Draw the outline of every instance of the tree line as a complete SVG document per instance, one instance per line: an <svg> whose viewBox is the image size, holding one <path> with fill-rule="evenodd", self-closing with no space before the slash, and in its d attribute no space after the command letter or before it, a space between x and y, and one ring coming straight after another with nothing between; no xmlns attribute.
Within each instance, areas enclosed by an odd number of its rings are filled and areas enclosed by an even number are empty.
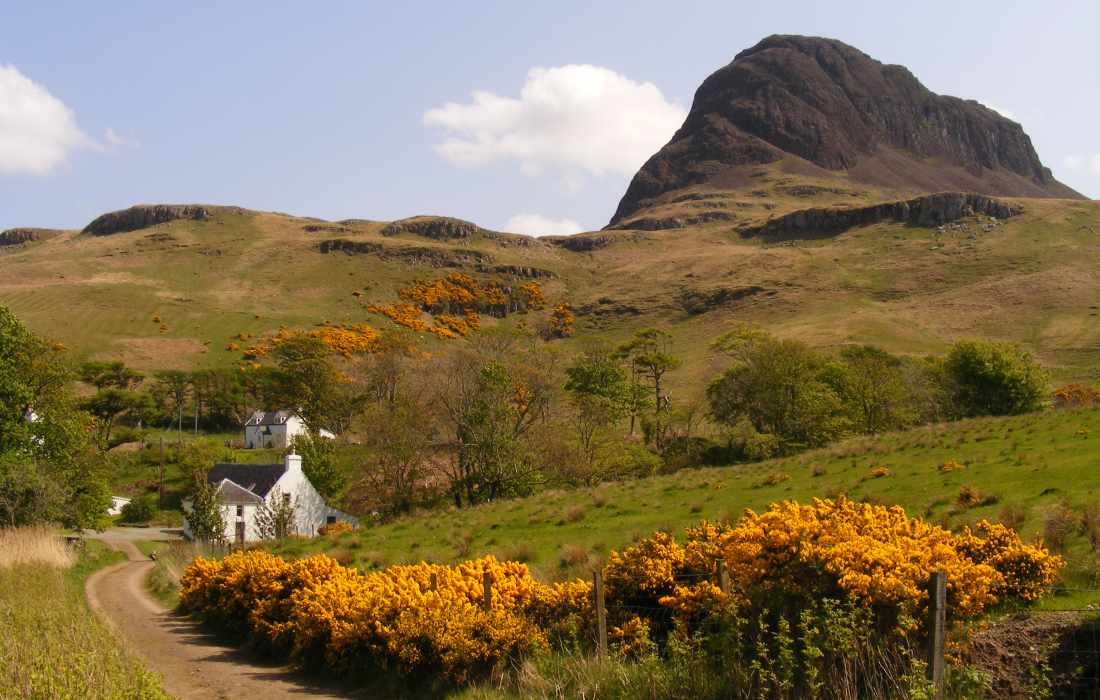
<svg viewBox="0 0 1100 700"><path fill-rule="evenodd" d="M522 328L485 328L461 343L425 349L416 335L400 330L381 336L373 351L344 357L318 339L299 334L275 345L262 362L222 370L138 372L118 362L91 362L69 369L62 349L30 334L6 309L0 309L0 401L0 516L11 522L47 517L75 522L80 512L93 512L106 496L103 451L122 440L140 436L140 427L236 431L255 409L296 408L314 435L326 428L357 449L345 450L326 440L305 438L296 445L308 474L321 493L356 512L384 517L420 507L447 504L459 507L525 494L550 486L589 485L703 464L721 465L769 458L821 446L854 434L870 434L970 416L1020 413L1040 409L1047 400L1047 375L1032 356L1009 344L960 340L943 357L901 357L872 346L849 346L826 352L743 324L716 339L710 349L725 367L697 398L674 397L670 389L683 365L669 332L649 327L622 342L580 338L568 350ZM73 389L78 380L86 387L78 399ZM195 463L197 484L204 465Z"/></svg>

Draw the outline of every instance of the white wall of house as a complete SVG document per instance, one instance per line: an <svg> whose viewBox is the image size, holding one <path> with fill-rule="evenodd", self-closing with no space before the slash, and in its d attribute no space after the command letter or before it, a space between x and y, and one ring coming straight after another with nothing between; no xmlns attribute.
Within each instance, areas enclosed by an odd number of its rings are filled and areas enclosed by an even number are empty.
<svg viewBox="0 0 1100 700"><path fill-rule="evenodd" d="M131 502L131 498L116 496L112 496L110 505L107 512L109 515L113 516L121 514L123 507Z"/></svg>
<svg viewBox="0 0 1100 700"><path fill-rule="evenodd" d="M285 423L272 425L249 425L245 427L245 447L249 449L264 448L285 449L293 438L307 432L303 420L296 415L292 415Z"/></svg>
<svg viewBox="0 0 1100 700"><path fill-rule="evenodd" d="M329 507L304 474L301 455L291 454L285 457L286 470L272 488L265 500L270 508L275 506L277 500L288 496L295 506L295 520L292 534L309 537L316 535L319 528L330 521L343 520L355 523L354 519L339 510ZM227 542L238 542L237 533L238 523L244 523L244 541L249 542L261 540L256 518L259 508L258 504L223 504L220 509L225 526L224 533ZM184 533L191 538L191 532L185 521ZM184 511L190 511L190 502L184 502Z"/></svg>
<svg viewBox="0 0 1100 700"><path fill-rule="evenodd" d="M303 420L298 415L291 415L285 423L273 425L246 425L244 442L247 449L265 448L286 449L295 437L308 434L308 430ZM327 430L322 429L318 431L318 436L333 440L336 436Z"/></svg>
<svg viewBox="0 0 1100 700"><path fill-rule="evenodd" d="M291 501L295 504L295 535L313 536L321 526L325 524L327 516L332 514L333 509L329 508L322 497L313 486L303 472L301 455L291 454L286 457L287 470L274 486L269 497L269 504L275 497L282 497L282 494L290 494Z"/></svg>

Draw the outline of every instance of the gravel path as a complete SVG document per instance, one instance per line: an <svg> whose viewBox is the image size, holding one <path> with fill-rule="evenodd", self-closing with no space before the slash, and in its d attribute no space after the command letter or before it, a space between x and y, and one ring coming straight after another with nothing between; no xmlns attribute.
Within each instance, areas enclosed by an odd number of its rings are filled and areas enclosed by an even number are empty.
<svg viewBox="0 0 1100 700"><path fill-rule="evenodd" d="M129 561L95 572L86 582L86 593L91 607L111 625L149 669L161 674L166 692L182 700L224 698L255 700L290 698L341 698L346 696L310 687L284 666L263 664L234 648L220 643L187 618L166 609L147 593L143 583L154 565L128 539L110 540L111 546L127 554Z"/></svg>

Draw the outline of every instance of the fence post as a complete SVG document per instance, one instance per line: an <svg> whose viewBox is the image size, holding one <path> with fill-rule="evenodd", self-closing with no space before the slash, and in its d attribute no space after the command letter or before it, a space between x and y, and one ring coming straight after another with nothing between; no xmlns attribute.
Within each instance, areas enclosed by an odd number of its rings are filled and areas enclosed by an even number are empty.
<svg viewBox="0 0 1100 700"><path fill-rule="evenodd" d="M605 599L602 573L598 571L593 571L593 591L594 595L597 621L598 643L598 654L602 657L607 656L607 633Z"/></svg>
<svg viewBox="0 0 1100 700"><path fill-rule="evenodd" d="M942 700L944 696L944 663L946 596L946 586L947 574L943 572L934 572L930 577L928 584L928 592L929 600L927 629L928 637L927 677L933 687L933 699Z"/></svg>
<svg viewBox="0 0 1100 700"><path fill-rule="evenodd" d="M432 572L430 575L430 590L435 593L438 589L438 578L436 573Z"/></svg>
<svg viewBox="0 0 1100 700"><path fill-rule="evenodd" d="M727 565L725 559L719 559L717 563L718 583L720 589L722 593L727 594L729 593L729 575Z"/></svg>
<svg viewBox="0 0 1100 700"><path fill-rule="evenodd" d="M490 612L492 599L491 592L491 586L492 586L490 573L487 571L483 573L483 607L486 612Z"/></svg>
<svg viewBox="0 0 1100 700"><path fill-rule="evenodd" d="M158 508L164 508L165 504L165 460L164 439L161 435L159 445L159 457L158 480Z"/></svg>

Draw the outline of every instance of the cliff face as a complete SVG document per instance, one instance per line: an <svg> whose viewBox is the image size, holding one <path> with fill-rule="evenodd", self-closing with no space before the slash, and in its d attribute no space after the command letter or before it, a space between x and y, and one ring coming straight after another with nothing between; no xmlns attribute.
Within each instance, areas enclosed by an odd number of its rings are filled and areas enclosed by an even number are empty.
<svg viewBox="0 0 1100 700"><path fill-rule="evenodd" d="M83 229L84 233L99 236L138 230L162 223L180 219L202 220L210 217L210 210L204 206L186 205L137 205L130 208L101 215L94 220Z"/></svg>
<svg viewBox="0 0 1100 700"><path fill-rule="evenodd" d="M14 246L26 243L35 242L48 239L58 235L63 232L58 230L35 228L13 228L0 232L0 247Z"/></svg>
<svg viewBox="0 0 1100 700"><path fill-rule="evenodd" d="M813 208L794 212L768 221L758 226L741 229L741 236L774 239L801 237L808 234L829 235L842 232L853 227L891 221L924 227L940 226L967 216L984 215L997 219L1006 219L1018 213L1016 209L1005 203L982 195L958 193L937 193L906 201L888 202L865 207L845 208Z"/></svg>
<svg viewBox="0 0 1100 700"><path fill-rule="evenodd" d="M733 62L709 76L697 90L689 116L670 142L649 160L635 176L610 223L614 225L667 192L728 177L729 171L795 156L828 171L845 171L852 180L918 192L933 189L966 189L990 195L1081 197L1055 179L1041 163L1023 127L976 102L931 93L904 67L884 64L837 40L797 36L771 36L737 55ZM939 170L950 171L940 186L935 177Z"/></svg>

